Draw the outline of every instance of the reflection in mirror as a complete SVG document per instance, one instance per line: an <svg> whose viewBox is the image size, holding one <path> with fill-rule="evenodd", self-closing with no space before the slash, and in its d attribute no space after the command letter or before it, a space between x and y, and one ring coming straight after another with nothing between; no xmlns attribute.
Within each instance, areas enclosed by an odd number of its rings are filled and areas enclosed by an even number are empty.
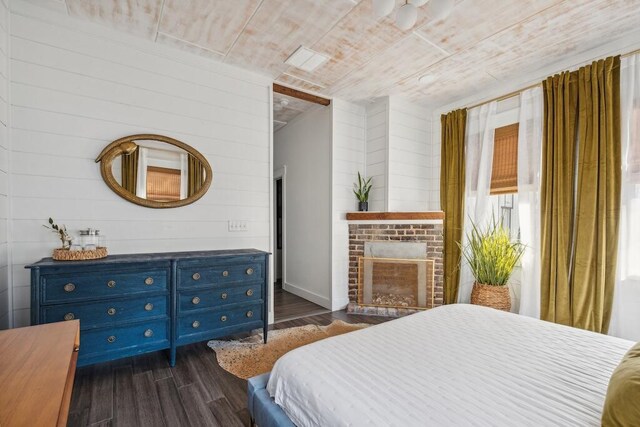
<svg viewBox="0 0 640 427"><path fill-rule="evenodd" d="M195 201L205 193L211 183L211 169L205 158L195 150L187 145L171 138L158 135L134 135L129 137L122 138L109 145L96 160L102 162L101 171L106 182L115 192L130 201L146 206L159 208L181 206Z"/></svg>
<svg viewBox="0 0 640 427"><path fill-rule="evenodd" d="M200 161L183 149L156 141L135 141L136 147L129 153L124 153L114 159L112 166L112 173L117 183L130 193L144 199L160 202L165 202L183 200L195 194L204 184L206 177L205 169Z"/></svg>

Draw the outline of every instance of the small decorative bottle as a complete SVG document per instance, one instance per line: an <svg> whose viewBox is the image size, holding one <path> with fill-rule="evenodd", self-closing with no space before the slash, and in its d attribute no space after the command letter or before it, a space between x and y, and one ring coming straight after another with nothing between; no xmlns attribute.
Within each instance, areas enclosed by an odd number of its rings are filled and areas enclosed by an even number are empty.
<svg viewBox="0 0 640 427"><path fill-rule="evenodd" d="M84 230L80 230L80 244L82 245L82 249L86 251L92 250L96 250L97 246L96 231L97 230L90 228Z"/></svg>
<svg viewBox="0 0 640 427"><path fill-rule="evenodd" d="M96 242L97 247L100 248L105 248L106 246L106 236L100 234L100 230L95 230Z"/></svg>
<svg viewBox="0 0 640 427"><path fill-rule="evenodd" d="M71 251L82 251L83 249L80 236L79 235L74 233L70 236L71 238L69 249Z"/></svg>

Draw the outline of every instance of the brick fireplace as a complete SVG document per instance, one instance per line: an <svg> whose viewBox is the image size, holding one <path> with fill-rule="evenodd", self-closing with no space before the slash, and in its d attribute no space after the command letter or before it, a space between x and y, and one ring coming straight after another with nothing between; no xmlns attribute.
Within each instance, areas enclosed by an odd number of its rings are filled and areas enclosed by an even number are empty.
<svg viewBox="0 0 640 427"><path fill-rule="evenodd" d="M414 308L404 308L370 304L359 304L363 299L359 293L359 285L362 281L362 271L359 270L363 260L372 254L365 254L365 246L370 246L370 242L403 243L414 243L407 246L413 254L410 258L431 260L433 284L429 291L427 308L443 305L443 212L356 212L346 214L349 222L349 299L348 312L352 313L389 316L402 316L418 311ZM416 243L422 243L427 245L418 245L425 254L415 256ZM392 245L401 250L403 245ZM405 258L400 255L395 258Z"/></svg>

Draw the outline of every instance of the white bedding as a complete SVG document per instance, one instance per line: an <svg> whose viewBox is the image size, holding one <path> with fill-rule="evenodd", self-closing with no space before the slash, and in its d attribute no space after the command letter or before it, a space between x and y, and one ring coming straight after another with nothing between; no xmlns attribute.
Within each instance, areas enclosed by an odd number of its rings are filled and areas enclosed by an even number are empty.
<svg viewBox="0 0 640 427"><path fill-rule="evenodd" d="M267 390L297 426L553 426L598 426L609 377L632 342L477 306L461 304L441 307L355 332L323 340L289 352L278 361L272 370Z"/></svg>

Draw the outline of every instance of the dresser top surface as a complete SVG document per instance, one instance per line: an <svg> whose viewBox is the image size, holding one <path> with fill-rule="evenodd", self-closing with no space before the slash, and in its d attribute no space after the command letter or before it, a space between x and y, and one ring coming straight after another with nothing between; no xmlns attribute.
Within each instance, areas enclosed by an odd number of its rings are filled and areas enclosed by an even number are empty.
<svg viewBox="0 0 640 427"><path fill-rule="evenodd" d="M105 258L95 260L77 261L58 261L51 258L45 258L35 263L25 266L25 268L55 267L66 266L79 266L102 265L121 263L136 263L160 261L182 260L234 256L264 255L269 253L267 252L255 249L232 249L230 250L218 250L177 252L150 253L130 254L122 254L110 255Z"/></svg>

